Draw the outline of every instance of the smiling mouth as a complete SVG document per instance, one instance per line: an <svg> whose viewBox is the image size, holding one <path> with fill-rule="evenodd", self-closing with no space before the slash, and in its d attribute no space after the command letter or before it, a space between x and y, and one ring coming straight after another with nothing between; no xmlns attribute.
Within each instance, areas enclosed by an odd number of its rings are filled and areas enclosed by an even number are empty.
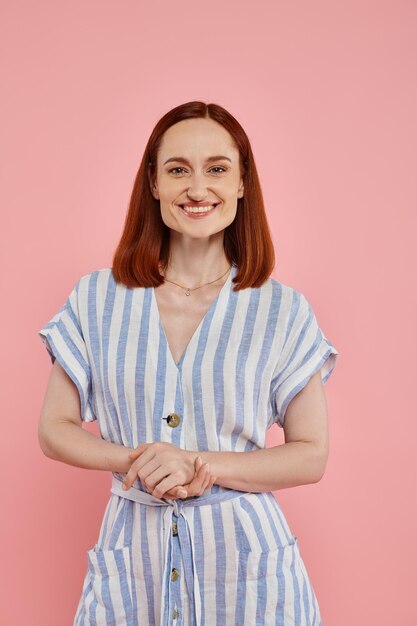
<svg viewBox="0 0 417 626"><path fill-rule="evenodd" d="M189 206L179 205L183 211L187 213L188 214L203 214L208 213L217 207L219 203L214 203L214 204L203 206Z"/></svg>

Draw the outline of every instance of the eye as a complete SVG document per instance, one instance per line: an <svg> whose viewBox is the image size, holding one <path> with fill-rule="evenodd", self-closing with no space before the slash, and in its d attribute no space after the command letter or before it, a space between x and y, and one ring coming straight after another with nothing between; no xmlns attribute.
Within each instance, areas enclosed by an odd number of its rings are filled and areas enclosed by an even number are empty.
<svg viewBox="0 0 417 626"><path fill-rule="evenodd" d="M215 174L219 174L223 173L227 171L227 168L226 168L222 166L213 166L209 171L214 173ZM168 173L171 173L175 175L182 174L186 170L182 167L178 166L168 170Z"/></svg>
<svg viewBox="0 0 417 626"><path fill-rule="evenodd" d="M172 168L169 170L167 171L170 173L176 173L174 174L178 173L177 170L184 170L184 168L177 166L179 167Z"/></svg>

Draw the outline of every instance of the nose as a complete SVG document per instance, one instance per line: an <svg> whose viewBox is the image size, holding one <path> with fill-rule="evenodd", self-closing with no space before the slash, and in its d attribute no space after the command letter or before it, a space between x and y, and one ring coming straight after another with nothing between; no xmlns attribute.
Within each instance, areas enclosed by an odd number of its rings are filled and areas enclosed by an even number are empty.
<svg viewBox="0 0 417 626"><path fill-rule="evenodd" d="M190 185L188 189L187 194L189 198L198 201L203 201L207 194L207 189L204 181L204 177L197 174L194 174L190 182Z"/></svg>

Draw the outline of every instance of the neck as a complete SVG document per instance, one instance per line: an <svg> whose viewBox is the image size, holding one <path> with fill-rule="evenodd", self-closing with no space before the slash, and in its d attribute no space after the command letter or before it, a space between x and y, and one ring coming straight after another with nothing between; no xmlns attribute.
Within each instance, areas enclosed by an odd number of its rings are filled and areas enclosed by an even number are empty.
<svg viewBox="0 0 417 626"><path fill-rule="evenodd" d="M221 276L231 265L224 251L223 244L223 231L204 239L197 239L183 236L175 231L171 231L170 238L170 253L167 267L164 272L165 276L171 280L177 280L190 288L215 279Z"/></svg>

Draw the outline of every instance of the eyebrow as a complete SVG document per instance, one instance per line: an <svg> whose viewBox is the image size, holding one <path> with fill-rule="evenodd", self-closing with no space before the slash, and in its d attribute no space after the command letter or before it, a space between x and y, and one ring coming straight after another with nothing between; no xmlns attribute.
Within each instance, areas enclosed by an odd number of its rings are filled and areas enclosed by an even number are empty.
<svg viewBox="0 0 417 626"><path fill-rule="evenodd" d="M211 162L221 160L227 160L231 162L231 159L225 156L219 155L215 155L217 156L212 156L206 159L206 162ZM182 157L173 157L168 159L168 160L164 162L164 165L170 162L179 162L187 164L189 164L188 160Z"/></svg>

